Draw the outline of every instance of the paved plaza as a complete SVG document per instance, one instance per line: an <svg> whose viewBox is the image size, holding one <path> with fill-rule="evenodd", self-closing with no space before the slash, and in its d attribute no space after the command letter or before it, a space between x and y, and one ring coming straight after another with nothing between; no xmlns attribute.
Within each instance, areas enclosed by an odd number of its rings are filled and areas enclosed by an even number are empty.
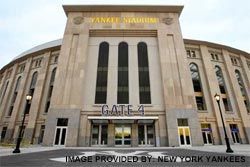
<svg viewBox="0 0 250 167"><path fill-rule="evenodd" d="M250 145L233 145L232 147L235 153L231 154L225 153L225 146L221 145L222 146L209 146L197 147L181 148L179 147L175 148L171 147L159 148L154 147L150 148L97 148L89 147L85 148L81 147L72 148L72 147L66 148L46 147L34 146L30 148L21 148L21 154L12 154L13 149L7 148L1 148L0 166L219 166L238 166L246 167L250 165Z"/></svg>

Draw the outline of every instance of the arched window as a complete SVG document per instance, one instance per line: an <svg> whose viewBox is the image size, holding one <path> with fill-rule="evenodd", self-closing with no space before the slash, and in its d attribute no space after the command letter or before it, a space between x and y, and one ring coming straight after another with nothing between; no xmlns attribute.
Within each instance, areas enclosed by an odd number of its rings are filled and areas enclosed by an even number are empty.
<svg viewBox="0 0 250 167"><path fill-rule="evenodd" d="M218 82L221 94L226 94L226 91L225 84L222 72L221 68L217 66L215 66L215 69Z"/></svg>
<svg viewBox="0 0 250 167"><path fill-rule="evenodd" d="M52 72L50 82L50 86L52 84L53 86L54 82L57 68L54 68Z"/></svg>
<svg viewBox="0 0 250 167"><path fill-rule="evenodd" d="M143 42L141 42L137 44L138 58L139 78L139 90L140 104L150 104L151 102L150 82L149 71L148 57L147 44Z"/></svg>
<svg viewBox="0 0 250 167"><path fill-rule="evenodd" d="M16 92L18 92L21 80L21 76L19 76L16 82L15 91Z"/></svg>
<svg viewBox="0 0 250 167"><path fill-rule="evenodd" d="M50 82L49 88L48 91L47 100L45 109L45 113L47 113L49 109L50 105L51 98L53 90L55 77L56 73L56 69L58 68L54 68L51 73Z"/></svg>
<svg viewBox="0 0 250 167"><path fill-rule="evenodd" d="M196 64L192 63L190 63L190 66L189 64L192 79L194 91L197 92L202 92L201 82L199 73L198 66Z"/></svg>
<svg viewBox="0 0 250 167"><path fill-rule="evenodd" d="M12 112L14 108L14 106L18 92L21 80L21 76L19 76L16 82L14 93L12 97L12 99L8 114L8 116L11 116Z"/></svg>
<svg viewBox="0 0 250 167"><path fill-rule="evenodd" d="M30 86L30 89L35 89L35 87L37 80L38 72L34 72L32 78Z"/></svg>
<svg viewBox="0 0 250 167"><path fill-rule="evenodd" d="M118 47L118 85L117 102L119 104L128 104L129 102L129 88L128 75L129 77L128 70L128 44L125 42L121 42Z"/></svg>
<svg viewBox="0 0 250 167"><path fill-rule="evenodd" d="M33 96L35 91L36 84L38 75L38 72L34 72L32 76L30 87L29 92L30 95ZM30 102L29 100L29 104L28 102L26 107L28 108L25 110L27 115L28 114L29 114L30 109L32 100Z"/></svg>
<svg viewBox="0 0 250 167"><path fill-rule="evenodd" d="M218 82L219 88L221 93L222 99L222 101L224 105L226 111L230 111L231 110L231 106L230 101L227 96L227 91L223 75L221 68L219 66L215 66L215 71Z"/></svg>
<svg viewBox="0 0 250 167"><path fill-rule="evenodd" d="M95 99L95 103L98 104L104 104L106 103L107 93L107 86L108 68L109 50L109 44L106 42L102 42L99 46L98 64L97 71L96 89Z"/></svg>
<svg viewBox="0 0 250 167"><path fill-rule="evenodd" d="M6 92L8 88L9 81L7 81L4 88L1 98L1 100L0 104L2 104L2 102L5 96Z"/></svg>
<svg viewBox="0 0 250 167"><path fill-rule="evenodd" d="M235 74L238 82L239 88L240 86L241 93L244 99L245 106L247 110L248 114L250 111L249 106L250 108L249 101L248 99L247 101L246 90L246 89L241 75L239 70L235 70Z"/></svg>
<svg viewBox="0 0 250 167"><path fill-rule="evenodd" d="M201 79L199 74L199 70L197 65L194 63L190 63L190 66L189 64L192 79L193 85L194 90L195 94L196 103L198 110L206 110L205 98L204 97L202 88Z"/></svg>

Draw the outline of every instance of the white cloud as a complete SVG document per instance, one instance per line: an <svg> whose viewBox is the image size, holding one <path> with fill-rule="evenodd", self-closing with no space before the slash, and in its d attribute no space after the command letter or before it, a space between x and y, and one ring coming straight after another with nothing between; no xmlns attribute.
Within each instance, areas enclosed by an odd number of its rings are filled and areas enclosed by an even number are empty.
<svg viewBox="0 0 250 167"><path fill-rule="evenodd" d="M9 62L15 57L24 51L43 43L63 37L64 27L65 29L66 17L62 8L62 4L138 4L138 2L133 0L111 0L107 2L103 0L58 0L54 1L48 0L39 0L35 1L27 0L23 1L13 0L3 1L0 7L0 68ZM239 0L236 4L233 0L206 0L208 1L194 0L144 0L142 4L174 5L184 5L184 9L180 19L182 31L185 38L189 38L221 43L250 52L250 20L249 22L250 14L249 9L250 1Z"/></svg>

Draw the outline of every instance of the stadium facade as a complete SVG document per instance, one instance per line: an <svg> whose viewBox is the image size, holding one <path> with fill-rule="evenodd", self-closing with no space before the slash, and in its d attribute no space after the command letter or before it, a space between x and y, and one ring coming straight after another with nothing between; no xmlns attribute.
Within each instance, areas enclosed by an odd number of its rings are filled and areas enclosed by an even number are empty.
<svg viewBox="0 0 250 167"><path fill-rule="evenodd" d="M150 147L212 145L224 144L224 135L220 113L217 103L214 97L216 93L221 96L220 104L225 122L227 133L232 144L250 144L250 54L244 51L227 46L209 42L189 39L183 39L179 19L183 6L105 6L67 5L63 7L67 17L65 32L63 38L40 45L25 52L3 67L0 71L0 129L2 142L16 142L25 110L26 114L24 125L23 141L35 144L40 144L52 146L64 146L131 147L146 146ZM25 94L32 94L32 100L26 104Z"/></svg>

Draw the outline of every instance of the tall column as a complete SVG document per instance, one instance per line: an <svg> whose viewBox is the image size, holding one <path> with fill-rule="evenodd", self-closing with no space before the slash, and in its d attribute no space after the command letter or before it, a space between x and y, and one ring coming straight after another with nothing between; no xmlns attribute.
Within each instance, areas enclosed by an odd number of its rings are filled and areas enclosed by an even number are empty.
<svg viewBox="0 0 250 167"><path fill-rule="evenodd" d="M57 74L56 74L53 92L51 100L51 108L61 108L61 109L65 108L80 109L83 105L85 91L84 93L84 87L86 76L87 59L89 36L89 26L83 23L79 24L75 24L72 20L77 17L82 15L78 13L69 13L66 27L61 48L57 70Z"/></svg>
<svg viewBox="0 0 250 167"><path fill-rule="evenodd" d="M237 79L235 75L235 69L232 64L230 58L228 51L224 50L222 50L223 52L225 63L226 70L229 78L229 82L231 86L234 98L236 103L235 103L237 110L236 112L238 112L240 117L241 117L246 136L241 134L242 142L245 143L249 143L250 141L250 120L249 115L245 106L243 98L240 90L239 87ZM241 73L242 78L243 78L243 74ZM248 86L245 84L244 82L244 86Z"/></svg>
<svg viewBox="0 0 250 167"><path fill-rule="evenodd" d="M4 78L9 81L7 89L5 91L6 86L6 82L5 81L4 88L4 89L1 96L2 96L2 98L0 102L1 103L0 106L0 121L3 122L3 119L4 121L6 115L9 110L8 109L10 102L11 97L13 90L13 88L15 84L16 73L18 66L16 63L11 69L11 73L10 78L6 78L7 76ZM5 93L4 95L3 97L3 93ZM7 74L5 75L8 75L8 71Z"/></svg>
<svg viewBox="0 0 250 167"><path fill-rule="evenodd" d="M160 63L161 69L161 73L163 85L163 90L165 106L168 138L169 146L177 146L180 144L175 140L178 139L177 119L182 118L188 119L190 130L191 128L192 145L203 145L200 126L194 98L194 94L191 77L190 76L186 54L183 40L178 19L178 15L172 14L167 17L173 17L173 24L167 25L161 24L158 30L158 39Z"/></svg>
<svg viewBox="0 0 250 167"><path fill-rule="evenodd" d="M169 144L170 136L175 136L175 134L172 134L176 132L174 131L170 131L172 130L167 128L169 127L165 127L168 125L165 122L166 119L165 116L161 115L160 114L159 119L160 120L156 121L155 125L157 129L157 125L159 128L159 141L160 146L170 146ZM158 125L156 124L158 121Z"/></svg>
<svg viewBox="0 0 250 167"><path fill-rule="evenodd" d="M245 57L246 56L240 55L240 59L242 63L242 72L243 70L242 78L246 79L245 80L245 83L244 81L246 89L248 98L250 101L250 69L247 64L247 61L248 60L249 63L250 61L250 59L245 59L247 58Z"/></svg>
<svg viewBox="0 0 250 167"><path fill-rule="evenodd" d="M37 81L34 94L32 98L30 110L29 114L27 114L28 123L25 129L24 135L24 139L25 139L31 143L33 143L33 140L37 118L38 118L40 109L41 101L45 84L46 82L46 78L49 64L50 52L47 52L43 57L43 64L40 68L42 69L39 69Z"/></svg>
<svg viewBox="0 0 250 167"><path fill-rule="evenodd" d="M2 106L4 96L3 98L3 95L5 90L6 84L7 78L6 80L7 74L7 70L5 70L3 74L1 75L3 75L2 82L0 84L1 88L0 86L0 127L2 124L2 119L1 119L3 114L3 110L1 109L3 105Z"/></svg>
<svg viewBox="0 0 250 167"><path fill-rule="evenodd" d="M119 46L110 44L109 49L109 58L108 67L107 90L107 104L112 105L117 103L117 94L118 72L118 47Z"/></svg>
<svg viewBox="0 0 250 167"><path fill-rule="evenodd" d="M84 146L88 146L86 144L87 140L87 136L89 136L91 135L87 133L87 125L89 120L87 119L87 115L81 115L80 122L80 126L81 128L79 130L79 136L78 145L82 147Z"/></svg>
<svg viewBox="0 0 250 167"><path fill-rule="evenodd" d="M132 147L138 147L138 124L134 124L133 122L132 127L131 142Z"/></svg>
<svg viewBox="0 0 250 167"><path fill-rule="evenodd" d="M4 70L0 76L1 77L3 78L0 78L1 79L0 84L0 103L1 105L1 101L3 90L4 90L5 80L7 72L7 70L5 70L5 72Z"/></svg>
<svg viewBox="0 0 250 167"><path fill-rule="evenodd" d="M25 69L23 72L21 80L19 87L18 93L16 99L11 117L9 121L8 128L6 134L6 139L13 139L14 131L16 125L18 120L21 124L21 115L23 115L25 105L26 101L25 99L27 84L30 72L30 68L32 63L32 58L28 58L30 59L27 59L25 65Z"/></svg>
<svg viewBox="0 0 250 167"><path fill-rule="evenodd" d="M139 86L139 82L138 65L138 60L137 49L137 45L129 45L129 79L129 104L136 105L138 105L140 103L139 100L139 92L138 90Z"/></svg>
<svg viewBox="0 0 250 167"><path fill-rule="evenodd" d="M92 126L91 127L92 123L91 125L91 120L87 120L86 122L86 126L85 141L85 146L87 147L91 146L91 142L90 144L91 140L91 136L92 138L91 134L91 130ZM82 127L78 128L81 129L81 128Z"/></svg>
<svg viewBox="0 0 250 167"><path fill-rule="evenodd" d="M59 57L53 92L51 99L51 105L50 110L48 113L47 118L52 117L56 119L60 117L62 113L72 113L65 118L69 118L69 121L74 121L68 123L79 127L76 121L70 118L77 113L82 111L84 106L85 96L85 88L86 83L87 67L88 44L89 40L89 25L84 23L84 20L77 22L74 20L79 17L82 17L82 13L78 12L70 13L67 15L68 17L64 35ZM46 122L45 136L54 135L55 127L47 121ZM75 129L76 130L69 129L67 134L75 135L78 140L78 132L79 128ZM51 145L52 141L51 142L52 138L48 138L50 139L44 141L44 144ZM72 141L71 144L66 143L66 145L76 146L78 144Z"/></svg>
<svg viewBox="0 0 250 167"><path fill-rule="evenodd" d="M207 47L203 45L201 45L200 48L203 66L204 68L204 72L206 76L206 81L208 86L209 92L209 97L211 102L212 108L212 109L214 112L216 118L216 122L219 128L218 127L218 131L220 139L221 142L224 143L224 134L222 126L222 121L220 116L220 112L218 106L218 105L214 97L215 94L220 92L218 84L218 80L217 80L214 68L215 68L213 64L211 62L211 58ZM222 114L225 119L225 115L223 111ZM222 101L221 100L220 105L223 105Z"/></svg>
<svg viewBox="0 0 250 167"><path fill-rule="evenodd" d="M156 147L160 147L160 141L159 130L160 132L159 125L159 121L157 120L156 119L154 124L155 126L155 145Z"/></svg>
<svg viewBox="0 0 250 167"><path fill-rule="evenodd" d="M115 139L114 141L115 137L114 134L115 136L115 125L113 123L109 123L111 124L108 124L108 146L111 147L115 146Z"/></svg>

